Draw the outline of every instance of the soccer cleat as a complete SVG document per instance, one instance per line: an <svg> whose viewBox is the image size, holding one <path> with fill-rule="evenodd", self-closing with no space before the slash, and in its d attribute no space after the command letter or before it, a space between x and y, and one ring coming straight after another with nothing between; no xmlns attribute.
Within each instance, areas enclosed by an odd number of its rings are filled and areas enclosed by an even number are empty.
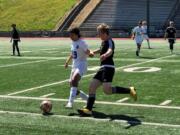
<svg viewBox="0 0 180 135"><path fill-rule="evenodd" d="M84 108L83 109L79 109L77 110L78 112L81 116L91 116L92 115L92 111L88 110L90 109Z"/></svg>
<svg viewBox="0 0 180 135"><path fill-rule="evenodd" d="M137 101L137 96L136 89L134 87L130 87L130 94L132 98L136 101Z"/></svg>
<svg viewBox="0 0 180 135"><path fill-rule="evenodd" d="M68 102L65 107L66 108L70 109L74 107L73 106L72 103Z"/></svg>

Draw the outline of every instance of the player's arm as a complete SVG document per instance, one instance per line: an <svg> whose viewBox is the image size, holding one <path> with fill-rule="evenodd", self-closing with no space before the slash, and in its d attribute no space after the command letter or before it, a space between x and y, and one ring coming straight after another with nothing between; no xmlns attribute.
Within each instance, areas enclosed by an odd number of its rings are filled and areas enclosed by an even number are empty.
<svg viewBox="0 0 180 135"><path fill-rule="evenodd" d="M10 33L11 37L10 42L12 42L13 38L13 32Z"/></svg>
<svg viewBox="0 0 180 135"><path fill-rule="evenodd" d="M167 37L167 32L165 32L164 38L166 41Z"/></svg>
<svg viewBox="0 0 180 135"><path fill-rule="evenodd" d="M174 39L176 42L176 30L175 28L174 35Z"/></svg>
<svg viewBox="0 0 180 135"><path fill-rule="evenodd" d="M98 50L94 50L93 53L95 54L99 54L100 53L100 49L96 49Z"/></svg>
<svg viewBox="0 0 180 135"><path fill-rule="evenodd" d="M84 52L90 57L93 57L94 55L93 51L92 51L88 49Z"/></svg>
<svg viewBox="0 0 180 135"><path fill-rule="evenodd" d="M66 61L64 66L66 67L64 68L68 68L68 66L70 62L72 59L72 54L70 54Z"/></svg>
<svg viewBox="0 0 180 135"><path fill-rule="evenodd" d="M132 34L131 35L131 39L133 39L134 41L135 35L135 28L131 30L133 31L131 32Z"/></svg>
<svg viewBox="0 0 180 135"><path fill-rule="evenodd" d="M166 40L168 35L167 30L167 28L164 35L164 39Z"/></svg>
<svg viewBox="0 0 180 135"><path fill-rule="evenodd" d="M111 47L110 49L109 47L108 51L100 56L100 60L103 61L104 60L111 55L112 55L113 52Z"/></svg>

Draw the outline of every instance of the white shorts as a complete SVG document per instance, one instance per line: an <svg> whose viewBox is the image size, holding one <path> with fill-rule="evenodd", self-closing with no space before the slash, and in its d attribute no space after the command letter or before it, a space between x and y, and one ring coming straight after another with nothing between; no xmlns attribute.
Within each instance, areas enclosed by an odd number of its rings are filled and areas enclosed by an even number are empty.
<svg viewBox="0 0 180 135"><path fill-rule="evenodd" d="M135 40L136 44L142 44L143 40L143 38L136 37Z"/></svg>
<svg viewBox="0 0 180 135"><path fill-rule="evenodd" d="M70 76L70 82L72 78L77 74L78 74L82 77L87 71L87 63L86 62L82 62L82 63L77 64L79 65L72 66L72 68Z"/></svg>
<svg viewBox="0 0 180 135"><path fill-rule="evenodd" d="M143 40L148 40L149 39L148 35L143 35Z"/></svg>

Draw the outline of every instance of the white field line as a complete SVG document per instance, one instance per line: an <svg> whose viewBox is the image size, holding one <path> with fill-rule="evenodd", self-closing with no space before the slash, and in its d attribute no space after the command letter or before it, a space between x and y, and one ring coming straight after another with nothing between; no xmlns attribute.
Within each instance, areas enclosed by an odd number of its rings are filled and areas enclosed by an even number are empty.
<svg viewBox="0 0 180 135"><path fill-rule="evenodd" d="M50 93L45 95L39 96L42 97L48 97L56 94L54 93Z"/></svg>
<svg viewBox="0 0 180 135"><path fill-rule="evenodd" d="M33 56L25 57L27 56L20 57L6 56L1 56L0 59L38 59L36 60L43 59L49 59L47 60L55 59L65 60L68 58L66 57L31 57ZM123 59L125 58L114 58L114 61L125 61L134 62L132 61L139 62L144 62L147 60L145 59L139 59L127 58ZM165 62L173 63L180 62L180 60L159 60L161 61L156 61L156 63L160 63ZM100 59L98 58L88 58L88 61L97 61Z"/></svg>
<svg viewBox="0 0 180 135"><path fill-rule="evenodd" d="M165 106L157 105L143 104L139 104L123 103L112 102L104 101L95 101L96 104L111 105L127 106L135 107L150 108L165 109L176 110L180 110L180 107L178 106ZM11 99L26 100L35 100L40 101L44 100L57 101L66 102L69 100L67 99L51 98L36 97L32 97L16 96L12 96L0 95L0 98L5 99ZM86 101L82 100L75 100L76 103L86 103Z"/></svg>
<svg viewBox="0 0 180 135"><path fill-rule="evenodd" d="M61 81L56 82L43 85L31 88L19 91L8 94L6 95L10 95L8 96L13 95L14 95L26 92L32 91L33 90L42 88L51 86L59 84L66 82L70 81L69 80L68 78L67 80Z"/></svg>
<svg viewBox="0 0 180 135"><path fill-rule="evenodd" d="M37 61L33 61L20 63L12 64L1 65L0 68L12 67L22 65L28 64L37 63L48 61L50 60L39 60Z"/></svg>
<svg viewBox="0 0 180 135"><path fill-rule="evenodd" d="M65 79L67 80L61 81L56 82L43 85L27 89L11 93L7 94L8 95L14 95L30 91L37 89L51 86L61 84L69 81L69 79ZM116 68L116 70L119 70L125 68L134 66L143 64L152 62L158 60L165 58L171 57L176 55L169 55L171 56L166 56L151 60L143 62L137 63L132 64ZM91 73L93 74L89 74L82 77L85 78L86 78L91 76L95 74L96 73Z"/></svg>
<svg viewBox="0 0 180 135"><path fill-rule="evenodd" d="M40 49L40 51L47 51L56 50L60 48L52 48L50 49Z"/></svg>
<svg viewBox="0 0 180 135"><path fill-rule="evenodd" d="M49 117L56 118L72 119L79 120L86 120L91 121L106 122L114 122L124 124L128 124L126 125L133 124L141 125L156 126L162 127L175 128L180 128L180 125L171 124L159 123L149 122L135 121L131 120L133 121L119 120L112 120L107 118L103 119L101 119L90 117L84 117L72 116L56 115L52 115ZM33 117L41 117L44 115L37 113L22 112L18 112L6 111L0 110L0 114L16 115L32 116ZM45 115L44 117L46 117Z"/></svg>
<svg viewBox="0 0 180 135"><path fill-rule="evenodd" d="M30 56L28 57L24 56L20 57L8 56L1 56L0 59L45 59L49 60L54 59L61 59L59 60L63 59L61 60L67 59L67 57L36 57Z"/></svg>
<svg viewBox="0 0 180 135"><path fill-rule="evenodd" d="M58 59L48 59L44 60L40 60L36 61L25 62L12 64L1 65L0 68L14 67L15 66L24 65L28 64L39 63L49 61L56 60L60 60Z"/></svg>
<svg viewBox="0 0 180 135"><path fill-rule="evenodd" d="M130 99L127 97L124 98L116 101L116 102L121 103L126 101Z"/></svg>
<svg viewBox="0 0 180 135"><path fill-rule="evenodd" d="M161 105L164 106L162 105L167 105L171 103L173 101L171 100L166 100L163 102L159 104Z"/></svg>

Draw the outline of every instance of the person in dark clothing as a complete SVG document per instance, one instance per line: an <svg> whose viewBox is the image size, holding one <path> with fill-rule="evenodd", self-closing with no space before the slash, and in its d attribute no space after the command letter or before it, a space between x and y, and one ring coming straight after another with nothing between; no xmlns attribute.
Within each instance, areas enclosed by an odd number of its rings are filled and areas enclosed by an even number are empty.
<svg viewBox="0 0 180 135"><path fill-rule="evenodd" d="M116 86L112 86L113 77L115 73L115 67L113 59L114 54L115 50L115 44L109 34L109 26L106 24L102 24L97 27L98 34L102 41L101 47L93 52L93 54L99 54L100 56L100 68L95 75L92 80L89 87L89 95L86 107L82 109L78 109L79 114L83 116L91 116L92 114L92 109L95 101L96 95L96 90L101 86L102 86L104 93L108 95L115 94L129 94L135 99L133 100L137 100L137 96L136 91L134 87L125 88L125 87Z"/></svg>
<svg viewBox="0 0 180 135"><path fill-rule="evenodd" d="M19 57L20 55L21 57L20 51L18 46L18 42L20 42L20 38L19 33L16 28L16 24L12 24L11 26L12 28L11 34L11 38L10 42L13 42L12 46L13 50L13 56L15 56L15 49L17 52Z"/></svg>
<svg viewBox="0 0 180 135"><path fill-rule="evenodd" d="M166 41L167 38L169 42L169 46L171 53L172 54L173 54L174 46L174 44L176 40L176 28L174 27L174 23L175 22L171 21L169 23L170 26L166 28L165 35L164 37Z"/></svg>

